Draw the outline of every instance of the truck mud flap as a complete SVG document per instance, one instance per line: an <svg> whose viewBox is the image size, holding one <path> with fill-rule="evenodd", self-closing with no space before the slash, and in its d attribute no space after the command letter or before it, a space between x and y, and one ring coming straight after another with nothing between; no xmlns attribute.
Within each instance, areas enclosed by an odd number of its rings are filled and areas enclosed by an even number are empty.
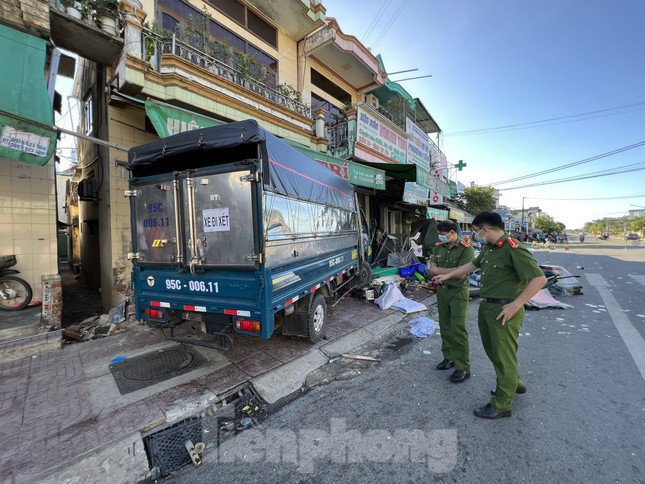
<svg viewBox="0 0 645 484"><path fill-rule="evenodd" d="M219 350L226 351L230 350L233 345L233 341L228 333L217 332L206 334L201 334L198 336L192 336L188 337L175 335L175 325L171 325L160 328L165 339L182 343L206 347ZM169 329L168 333L165 329Z"/></svg>

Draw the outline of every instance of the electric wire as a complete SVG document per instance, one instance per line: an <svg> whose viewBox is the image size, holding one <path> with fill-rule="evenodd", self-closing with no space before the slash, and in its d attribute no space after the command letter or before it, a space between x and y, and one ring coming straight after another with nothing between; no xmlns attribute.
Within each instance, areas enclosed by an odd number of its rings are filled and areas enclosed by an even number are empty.
<svg viewBox="0 0 645 484"><path fill-rule="evenodd" d="M372 49L376 48L376 47L381 41L397 19L400 15L409 1L410 0L405 0L399 7L377 39L372 45Z"/></svg>
<svg viewBox="0 0 645 484"><path fill-rule="evenodd" d="M522 197L528 200L538 200L561 201L584 201L607 200L627 199L634 198L640 198L645 197L645 194L638 195L619 196L613 197L605 197L583 198L559 198L537 197Z"/></svg>
<svg viewBox="0 0 645 484"><path fill-rule="evenodd" d="M444 133L444 136L457 136L475 134L486 134L499 130L509 130L509 128L533 127L530 125L539 125L543 123L568 119L613 111L638 106L645 106L645 101L636 103L598 110L583 113L564 116L535 121L526 122L500 126L485 128ZM593 119L591 117L584 119ZM625 114L623 113L615 113L618 114Z"/></svg>
<svg viewBox="0 0 645 484"><path fill-rule="evenodd" d="M391 0L384 0L384 1L372 22L368 28L362 39L362 43L364 43L370 35L377 24L379 22L385 11L391 2Z"/></svg>
<svg viewBox="0 0 645 484"><path fill-rule="evenodd" d="M538 186L543 186L548 185L588 179L600 177L609 176L643 170L645 169L645 162L641 162L612 169L614 171L604 170L583 175L548 181L513 187L498 189L500 191L507 191Z"/></svg>
<svg viewBox="0 0 645 484"><path fill-rule="evenodd" d="M640 142L636 143L607 152L563 165L556 167L525 175L488 184L488 185L495 186L523 180L543 175L552 173L580 165L626 151L640 147L645 145L645 140Z"/></svg>

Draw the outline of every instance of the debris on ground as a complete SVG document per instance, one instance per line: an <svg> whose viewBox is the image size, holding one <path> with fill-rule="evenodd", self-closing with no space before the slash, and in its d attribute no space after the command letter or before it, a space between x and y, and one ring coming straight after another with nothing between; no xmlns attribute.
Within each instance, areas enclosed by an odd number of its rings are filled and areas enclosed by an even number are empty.
<svg viewBox="0 0 645 484"><path fill-rule="evenodd" d="M428 317L423 316L414 319L410 321L410 333L414 336L418 338L424 338L433 333L439 327L436 321Z"/></svg>
<svg viewBox="0 0 645 484"><path fill-rule="evenodd" d="M575 307L561 302L555 299L550 293L548 289L541 289L537 294L532 297L529 301L525 303L525 307L532 309L557 308L567 309Z"/></svg>
<svg viewBox="0 0 645 484"><path fill-rule="evenodd" d="M355 355L343 353L339 355L339 358L351 359L355 360L370 361L377 362L381 361L379 357L366 356L362 355Z"/></svg>
<svg viewBox="0 0 645 484"><path fill-rule="evenodd" d="M115 323L109 323L110 319L109 315L105 314L100 316L93 316L84 320L79 323L73 324L62 330L63 341L69 343L74 342L83 342L108 336L127 331L128 324L123 322Z"/></svg>

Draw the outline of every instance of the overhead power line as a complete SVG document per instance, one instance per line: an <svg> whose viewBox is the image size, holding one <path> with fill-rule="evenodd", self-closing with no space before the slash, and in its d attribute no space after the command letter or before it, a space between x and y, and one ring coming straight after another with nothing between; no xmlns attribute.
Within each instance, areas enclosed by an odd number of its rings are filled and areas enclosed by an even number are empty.
<svg viewBox="0 0 645 484"><path fill-rule="evenodd" d="M366 40L372 32L387 8L391 2L391 0L385 0L381 6L375 17L370 25L367 30L362 39L362 41L364 44Z"/></svg>
<svg viewBox="0 0 645 484"><path fill-rule="evenodd" d="M517 189L548 185L573 181L576 181L594 178L614 175L632 172L636 171L645 170L645 161L633 164L624 166L587 174L566 178L536 183L514 187L499 189L501 191L508 191Z"/></svg>
<svg viewBox="0 0 645 484"><path fill-rule="evenodd" d="M543 175L552 173L580 165L626 151L640 147L645 145L645 140L640 142L597 155L556 167L525 175L520 176L513 178L491 183L488 185L495 186L532 178Z"/></svg>
<svg viewBox="0 0 645 484"><path fill-rule="evenodd" d="M645 102L639 102L626 105L576 114L540 120L493 127L444 133L444 136L457 136L481 134L487 134L497 132L507 131L517 129L525 129L537 127L548 126L554 124L563 124L561 123L551 123L555 121L570 120L565 122L573 122L605 116L592 116L594 115L639 106L645 106ZM611 115L626 114L624 113L612 113ZM575 119L583 116L587 117L583 119ZM631 112L636 110L626 111Z"/></svg>
<svg viewBox="0 0 645 484"><path fill-rule="evenodd" d="M582 198L556 198L534 197L525 197L523 198L534 200L539 200L562 201L583 201L606 200L626 199L635 198L641 198L645 197L645 194L640 194L638 195L619 196L613 197L604 197Z"/></svg>
<svg viewBox="0 0 645 484"><path fill-rule="evenodd" d="M405 0L399 7L377 39L372 45L372 48L376 48L376 47L381 41L402 12L409 1L410 0Z"/></svg>

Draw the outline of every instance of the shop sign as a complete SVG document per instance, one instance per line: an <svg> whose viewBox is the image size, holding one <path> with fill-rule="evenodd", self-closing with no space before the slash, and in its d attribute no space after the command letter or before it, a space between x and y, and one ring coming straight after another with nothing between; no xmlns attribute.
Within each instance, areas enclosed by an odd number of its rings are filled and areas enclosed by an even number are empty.
<svg viewBox="0 0 645 484"><path fill-rule="evenodd" d="M416 205L427 206L428 198L428 188L413 182L406 182L402 199L404 202Z"/></svg>
<svg viewBox="0 0 645 484"><path fill-rule="evenodd" d="M406 163L407 142L406 138L397 133L397 129L388 126L382 121L378 120L359 106L357 120L357 144L364 146L383 156L386 159L390 159L398 163Z"/></svg>
<svg viewBox="0 0 645 484"><path fill-rule="evenodd" d="M347 161L337 163L327 160L316 159L314 155L314 159L328 168L337 175L343 178L353 185L363 186L383 190L385 189L385 173L384 171Z"/></svg>
<svg viewBox="0 0 645 484"><path fill-rule="evenodd" d="M406 134L408 135L407 146L407 163L414 163L426 171L430 171L430 148L428 135L421 130L411 119L406 117Z"/></svg>

